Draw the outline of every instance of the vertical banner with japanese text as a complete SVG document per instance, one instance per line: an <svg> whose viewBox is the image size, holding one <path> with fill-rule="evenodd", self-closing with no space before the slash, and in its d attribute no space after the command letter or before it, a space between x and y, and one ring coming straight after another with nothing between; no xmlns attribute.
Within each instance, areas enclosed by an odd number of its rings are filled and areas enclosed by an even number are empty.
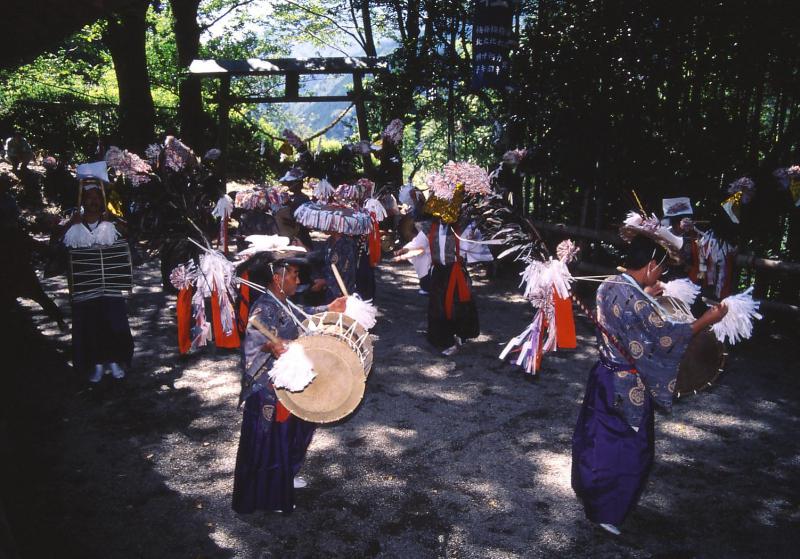
<svg viewBox="0 0 800 559"><path fill-rule="evenodd" d="M509 55L511 49L516 43L513 27L513 19L516 6L516 0L474 0L474 14L472 34L473 58L473 71L470 89L476 91L483 89L503 89L509 85L509 72L510 68Z"/></svg>

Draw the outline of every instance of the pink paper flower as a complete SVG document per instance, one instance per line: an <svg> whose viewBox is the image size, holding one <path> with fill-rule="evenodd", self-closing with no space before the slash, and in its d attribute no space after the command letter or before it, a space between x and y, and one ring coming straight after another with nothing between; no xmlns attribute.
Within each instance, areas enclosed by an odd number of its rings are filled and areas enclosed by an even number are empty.
<svg viewBox="0 0 800 559"><path fill-rule="evenodd" d="M135 186L137 186L150 181L151 166L137 155L126 150L121 150L115 146L111 146L107 152L105 158L108 165L131 182Z"/></svg>
<svg viewBox="0 0 800 559"><path fill-rule="evenodd" d="M178 172L189 166L193 165L197 162L191 149L178 139L173 136L166 136L164 148L165 154L165 165L173 171Z"/></svg>
<svg viewBox="0 0 800 559"><path fill-rule="evenodd" d="M399 119L393 119L387 126L382 135L383 142L388 142L395 145L399 144L402 139L404 127L403 122Z"/></svg>

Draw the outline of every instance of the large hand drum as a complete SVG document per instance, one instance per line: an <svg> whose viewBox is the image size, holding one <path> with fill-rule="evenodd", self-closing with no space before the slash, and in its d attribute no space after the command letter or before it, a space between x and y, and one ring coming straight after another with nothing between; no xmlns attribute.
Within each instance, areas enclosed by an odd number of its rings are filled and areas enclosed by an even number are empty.
<svg viewBox="0 0 800 559"><path fill-rule="evenodd" d="M364 375L368 376L371 371L373 363L373 345L369 332L357 322L344 314L335 312L325 312L311 316L303 322L304 326L312 332L318 332L334 336L341 339L349 345L358 355L363 367Z"/></svg>
<svg viewBox="0 0 800 559"><path fill-rule="evenodd" d="M686 351L679 365L675 393L676 397L690 395L711 387L723 371L726 354L724 345L720 342L709 328L697 333L691 338ZM658 301L672 320L688 323L693 322L694 318L684 304L670 297L657 297Z"/></svg>
<svg viewBox="0 0 800 559"><path fill-rule="evenodd" d="M302 392L289 392L283 389L275 389L278 399L294 415L309 422L322 423L330 423L346 417L358 407L364 395L366 378L358 355L345 341L338 337L321 333L316 333L300 337L292 343L300 343L312 363L316 377Z"/></svg>

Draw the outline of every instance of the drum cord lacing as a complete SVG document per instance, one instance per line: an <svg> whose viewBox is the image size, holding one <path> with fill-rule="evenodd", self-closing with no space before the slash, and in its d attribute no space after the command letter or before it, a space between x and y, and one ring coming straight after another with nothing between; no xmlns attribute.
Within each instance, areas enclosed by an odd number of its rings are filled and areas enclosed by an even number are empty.
<svg viewBox="0 0 800 559"><path fill-rule="evenodd" d="M362 364L366 362L366 357L363 349L364 341L369 335L369 331L360 337L355 337L355 342L353 335L358 324L354 319L352 323L348 328L344 326L343 318L344 314L338 313L337 323L330 325L336 327L346 335L336 336L343 338L350 348L354 350L359 357ZM315 318L304 313L308 318L309 324L314 326L310 330L312 335L322 327L328 325L323 322L320 316L315 324Z"/></svg>

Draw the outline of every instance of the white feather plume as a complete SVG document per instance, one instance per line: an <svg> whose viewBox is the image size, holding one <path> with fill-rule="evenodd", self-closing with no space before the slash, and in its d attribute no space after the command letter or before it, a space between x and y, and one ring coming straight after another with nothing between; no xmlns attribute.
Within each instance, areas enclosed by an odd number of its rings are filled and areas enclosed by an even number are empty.
<svg viewBox="0 0 800 559"><path fill-rule="evenodd" d="M723 342L727 340L730 344L734 344L741 340L748 339L752 336L753 321L763 318L758 312L759 303L752 298L753 286L743 292L726 298L721 302L729 309L722 320L711 327L718 340Z"/></svg>
<svg viewBox="0 0 800 559"><path fill-rule="evenodd" d="M685 278L670 281L663 284L663 295L677 299L690 306L694 303L701 290L699 286L695 285L691 280Z"/></svg>
<svg viewBox="0 0 800 559"><path fill-rule="evenodd" d="M296 343L292 343L287 346L287 351L276 360L268 374L273 384L277 388L283 389L293 392L298 392L304 390L314 379L317 376L313 369L313 364L305 352L302 345Z"/></svg>
<svg viewBox="0 0 800 559"><path fill-rule="evenodd" d="M348 295L346 302L346 308L344 314L356 321L368 331L375 326L376 322L377 309L371 302L371 300L365 301L361 299L358 295Z"/></svg>
<svg viewBox="0 0 800 559"><path fill-rule="evenodd" d="M382 221L387 217L387 213L385 209L378 199L374 198L370 198L365 201L364 208L369 212L375 214L375 218L378 222Z"/></svg>

